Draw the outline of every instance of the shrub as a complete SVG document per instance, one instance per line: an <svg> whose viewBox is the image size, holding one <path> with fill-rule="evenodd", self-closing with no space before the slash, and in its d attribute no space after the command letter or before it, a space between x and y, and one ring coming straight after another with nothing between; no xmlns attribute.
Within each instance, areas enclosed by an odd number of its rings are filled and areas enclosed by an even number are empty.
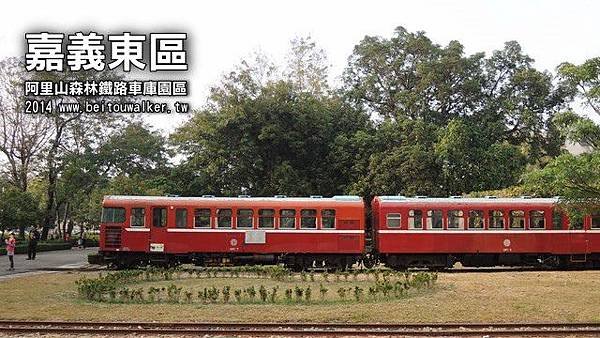
<svg viewBox="0 0 600 338"><path fill-rule="evenodd" d="M295 286L294 291L295 297L297 302L300 302L302 300L303 296L303 294L304 290L298 286Z"/></svg>
<svg viewBox="0 0 600 338"><path fill-rule="evenodd" d="M222 292L223 297L223 301L224 303L228 303L230 299L230 286L224 286Z"/></svg>
<svg viewBox="0 0 600 338"><path fill-rule="evenodd" d="M254 286L252 286L246 289L246 293L247 293L250 299L250 301L254 302L256 295L256 290Z"/></svg>
<svg viewBox="0 0 600 338"><path fill-rule="evenodd" d="M292 300L292 298L293 290L289 288L287 289L286 289L285 293L285 297L287 302L291 302Z"/></svg>
<svg viewBox="0 0 600 338"><path fill-rule="evenodd" d="M266 302L268 296L266 288L262 285L260 285L259 290L259 295L262 302Z"/></svg>
<svg viewBox="0 0 600 338"><path fill-rule="evenodd" d="M311 286L307 287L304 293L305 294L305 298L306 302L310 302L311 301L312 291L310 287Z"/></svg>
<svg viewBox="0 0 600 338"><path fill-rule="evenodd" d="M355 286L354 291L354 296L356 301L360 301L362 297L363 291L363 289L358 286Z"/></svg>
<svg viewBox="0 0 600 338"><path fill-rule="evenodd" d="M340 287L337 291L338 295L339 296L341 300L345 300L346 296L346 289L344 287Z"/></svg>
<svg viewBox="0 0 600 338"><path fill-rule="evenodd" d="M275 303L277 299L278 286L274 287L273 287L271 292L270 295L270 299L271 303Z"/></svg>
<svg viewBox="0 0 600 338"><path fill-rule="evenodd" d="M238 289L234 290L234 296L237 302L240 303L242 302L242 290Z"/></svg>
<svg viewBox="0 0 600 338"><path fill-rule="evenodd" d="M325 300L326 295L328 291L328 289L324 287L322 283L321 282L319 291L320 293L321 299L322 301Z"/></svg>

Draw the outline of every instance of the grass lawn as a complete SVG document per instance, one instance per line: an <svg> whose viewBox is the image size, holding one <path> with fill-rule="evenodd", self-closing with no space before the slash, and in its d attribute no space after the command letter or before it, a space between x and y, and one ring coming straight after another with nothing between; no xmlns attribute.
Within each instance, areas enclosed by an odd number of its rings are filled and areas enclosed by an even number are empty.
<svg viewBox="0 0 600 338"><path fill-rule="evenodd" d="M318 321L355 322L447 322L478 321L483 322L564 321L568 322L587 321L600 322L600 271L588 271L566 272L555 272L440 273L435 287L412 293L404 298L377 301L347 302L333 301L323 304L163 304L116 304L89 302L77 299L75 282L84 273L58 273L29 276L0 281L0 293L4 297L2 319L74 320L209 321ZM244 278L211 278L175 281L176 285L197 290L205 287L229 285L233 287L256 286L263 284L267 287L286 284L265 279L251 280ZM358 281L323 283L329 289L327 297L333 297L340 285L368 287L369 283ZM312 286L312 299L319 300L319 282L303 282L295 281L288 285ZM147 284L137 284L132 287L166 285L170 282L156 282ZM283 297L284 290L280 288L278 297ZM86 273L90 278L95 273ZM352 292L347 297L353 299Z"/></svg>

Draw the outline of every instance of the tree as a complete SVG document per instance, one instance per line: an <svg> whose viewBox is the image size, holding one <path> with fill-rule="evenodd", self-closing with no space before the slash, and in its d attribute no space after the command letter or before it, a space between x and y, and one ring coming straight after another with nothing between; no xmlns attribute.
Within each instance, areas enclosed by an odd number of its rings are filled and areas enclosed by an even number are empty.
<svg viewBox="0 0 600 338"><path fill-rule="evenodd" d="M563 200L563 206L570 212L588 212L600 208L600 169L600 151L595 151L591 153L585 153L580 155L564 154L559 156L542 169L534 171L524 176L524 190L529 193L539 196L561 196Z"/></svg>
<svg viewBox="0 0 600 338"><path fill-rule="evenodd" d="M570 111L564 111L554 117L554 121L563 138L597 150L600 150L600 126L590 119L588 118L582 117Z"/></svg>
<svg viewBox="0 0 600 338"><path fill-rule="evenodd" d="M24 81L27 77L22 61L18 58L9 58L0 62L0 151L8 162L8 169L5 173L13 185L23 192L27 191L28 181L36 172L36 164L40 163L42 153L47 142L51 136L49 119L40 115L26 114L24 100L22 93Z"/></svg>
<svg viewBox="0 0 600 338"><path fill-rule="evenodd" d="M326 94L329 88L327 79L329 66L327 62L327 57L325 51L317 46L310 36L304 37L297 37L291 40L291 47L287 57L287 70L285 71L287 78L295 87L299 92L307 92L317 96Z"/></svg>
<svg viewBox="0 0 600 338"><path fill-rule="evenodd" d="M19 234L21 238L23 238L25 229L32 226L36 226L40 220L39 203L31 193L21 191L21 190L9 185L2 185L0 188L0 227L3 236L5 230L14 229L19 229Z"/></svg>
<svg viewBox="0 0 600 338"><path fill-rule="evenodd" d="M193 181L207 183L196 194L206 193L229 195L241 194L264 195L282 194L297 195L323 194L330 195L343 192L349 183L347 173L331 170L336 165L331 156L331 147L336 137L350 136L368 124L368 116L353 111L351 107L345 105L337 98L316 97L309 93L298 92L293 84L283 81L263 86L256 97L250 96L242 98L235 92L236 100L223 100L226 104L207 108L197 112L190 121L177 130L172 139L186 158L183 165L187 168L195 170Z"/></svg>
<svg viewBox="0 0 600 338"><path fill-rule="evenodd" d="M585 61L582 65L576 65L566 62L559 65L558 70L559 75L564 82L566 84L583 99L587 106L591 108L596 113L600 116L600 57L596 57Z"/></svg>

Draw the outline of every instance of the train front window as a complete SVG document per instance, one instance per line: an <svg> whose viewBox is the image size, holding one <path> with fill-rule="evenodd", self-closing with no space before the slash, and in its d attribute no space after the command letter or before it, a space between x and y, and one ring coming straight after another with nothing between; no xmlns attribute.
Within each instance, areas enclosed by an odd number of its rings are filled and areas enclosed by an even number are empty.
<svg viewBox="0 0 600 338"><path fill-rule="evenodd" d="M387 214L387 227L390 228L399 228L401 224L401 214L397 213L390 213L392 214Z"/></svg>
<svg viewBox="0 0 600 338"><path fill-rule="evenodd" d="M222 228L231 228L232 226L232 210L230 209L219 209L217 212L217 227Z"/></svg>
<svg viewBox="0 0 600 338"><path fill-rule="evenodd" d="M272 209L259 209L259 220L258 227L261 228L274 228L274 219L275 211Z"/></svg>
<svg viewBox="0 0 600 338"><path fill-rule="evenodd" d="M530 229L538 230L543 229L545 229L545 215L544 211L538 210L532 210L529 215L530 217L530 226L529 224Z"/></svg>
<svg viewBox="0 0 600 338"><path fill-rule="evenodd" d="M284 209L280 210L280 224L279 228L284 229L295 229L296 227L296 220L295 218L296 214L296 210L292 209Z"/></svg>
<svg viewBox="0 0 600 338"><path fill-rule="evenodd" d="M153 211L153 226L156 227L165 227L167 222L167 209L165 208L154 208Z"/></svg>
<svg viewBox="0 0 600 338"><path fill-rule="evenodd" d="M430 229L435 230L439 230L443 229L443 214L442 210L428 210L427 213L427 227Z"/></svg>
<svg viewBox="0 0 600 338"><path fill-rule="evenodd" d="M102 223L121 223L125 222L125 209L123 208L117 208L105 207L107 208L103 208L102 213L101 219Z"/></svg>
<svg viewBox="0 0 600 338"><path fill-rule="evenodd" d="M469 229L475 229L473 230L483 229L484 227L484 212L481 210L470 210L469 213L469 221L468 225Z"/></svg>
<svg viewBox="0 0 600 338"><path fill-rule="evenodd" d="M333 209L323 209L321 213L322 215L321 221L323 230L324 229L334 229L335 227L335 221L336 211Z"/></svg>
<svg viewBox="0 0 600 338"><path fill-rule="evenodd" d="M211 226L210 217L211 219L211 210L209 209L195 209L194 216L194 227L199 228L210 228Z"/></svg>
<svg viewBox="0 0 600 338"><path fill-rule="evenodd" d="M253 210L251 209L238 209L237 212L237 228L252 228L253 226Z"/></svg>
<svg viewBox="0 0 600 338"><path fill-rule="evenodd" d="M305 228L314 229L316 228L316 221L317 211L314 209L302 209L301 212L301 228Z"/></svg>
<svg viewBox="0 0 600 338"><path fill-rule="evenodd" d="M132 208L131 211L131 217L130 226L133 227L141 227L145 226L145 209L143 208Z"/></svg>
<svg viewBox="0 0 600 338"><path fill-rule="evenodd" d="M496 230L500 230L504 229L504 216L503 211L499 210L491 210L489 213L490 220L489 229Z"/></svg>
<svg viewBox="0 0 600 338"><path fill-rule="evenodd" d="M465 229L464 228L464 224L463 211L461 210L451 210L449 211L448 212L448 229L455 230Z"/></svg>
<svg viewBox="0 0 600 338"><path fill-rule="evenodd" d="M600 229L600 211L595 211L597 212L593 212L591 216L591 229Z"/></svg>
<svg viewBox="0 0 600 338"><path fill-rule="evenodd" d="M524 229L525 227L525 212L522 210L512 210L510 213L510 218L509 227L512 229Z"/></svg>
<svg viewBox="0 0 600 338"><path fill-rule="evenodd" d="M177 210L176 208L176 220L175 224L177 228L186 228L187 226L187 209L182 209L178 208Z"/></svg>
<svg viewBox="0 0 600 338"><path fill-rule="evenodd" d="M408 225L409 229L422 229L423 227L422 210L409 210L409 212Z"/></svg>

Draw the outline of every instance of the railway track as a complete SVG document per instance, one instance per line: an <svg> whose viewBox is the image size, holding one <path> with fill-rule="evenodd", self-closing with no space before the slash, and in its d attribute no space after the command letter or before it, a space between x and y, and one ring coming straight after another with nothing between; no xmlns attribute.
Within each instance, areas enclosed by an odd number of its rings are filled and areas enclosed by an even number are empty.
<svg viewBox="0 0 600 338"><path fill-rule="evenodd" d="M152 322L70 322L48 321L20 321L0 320L0 332L17 335L32 333L82 335L131 335L135 334L154 335L175 335L244 336L397 336L429 337L436 336L491 336L495 337L504 336L520 337L525 336L548 337L562 337L567 335L586 336L600 336L600 323L498 323L494 324L478 323L426 324L362 324L340 323L204 323L185 322L181 323L167 322L156 323Z"/></svg>

